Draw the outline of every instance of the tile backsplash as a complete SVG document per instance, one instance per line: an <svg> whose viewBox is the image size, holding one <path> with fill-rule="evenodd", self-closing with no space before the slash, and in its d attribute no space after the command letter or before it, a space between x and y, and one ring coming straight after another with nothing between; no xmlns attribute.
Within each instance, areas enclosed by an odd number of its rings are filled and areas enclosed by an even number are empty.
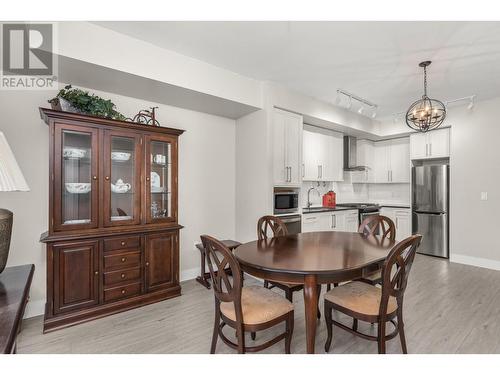
<svg viewBox="0 0 500 375"><path fill-rule="evenodd" d="M322 206L322 195L332 189L336 194L337 203L358 203L365 202L383 204L410 204L410 184L356 184L341 182L320 182L318 187L318 182L305 182L302 184L301 195L302 207L306 207L307 203L307 192L313 186L319 193L313 190L310 194L312 206Z"/></svg>

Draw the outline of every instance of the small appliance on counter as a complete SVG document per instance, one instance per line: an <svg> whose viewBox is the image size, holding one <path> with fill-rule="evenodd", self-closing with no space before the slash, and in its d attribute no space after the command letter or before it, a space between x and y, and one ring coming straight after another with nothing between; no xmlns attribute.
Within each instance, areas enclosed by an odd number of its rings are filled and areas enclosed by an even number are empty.
<svg viewBox="0 0 500 375"><path fill-rule="evenodd" d="M332 191L329 191L323 195L322 199L322 203L323 207L335 208L336 206L336 193Z"/></svg>

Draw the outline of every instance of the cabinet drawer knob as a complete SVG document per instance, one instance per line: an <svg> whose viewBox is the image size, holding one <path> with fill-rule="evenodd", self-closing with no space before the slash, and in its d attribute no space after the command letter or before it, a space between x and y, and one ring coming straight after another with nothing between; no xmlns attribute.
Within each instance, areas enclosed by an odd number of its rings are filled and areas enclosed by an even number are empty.
<svg viewBox="0 0 500 375"><path fill-rule="evenodd" d="M125 288L124 290L123 288L121 291L121 294L125 294L126 292Z"/></svg>
<svg viewBox="0 0 500 375"><path fill-rule="evenodd" d="M126 257L122 257L121 260L121 262L125 262L126 261Z"/></svg>
<svg viewBox="0 0 500 375"><path fill-rule="evenodd" d="M92 178L94 179L92 180L97 180L97 176L94 175Z"/></svg>
<svg viewBox="0 0 500 375"><path fill-rule="evenodd" d="M146 266L149 266L149 262L146 262Z"/></svg>
<svg viewBox="0 0 500 375"><path fill-rule="evenodd" d="M126 275L123 273L121 275L122 280L123 279L124 279Z"/></svg>
<svg viewBox="0 0 500 375"><path fill-rule="evenodd" d="M99 272L97 271L95 271L95 275L98 275Z"/></svg>
<svg viewBox="0 0 500 375"><path fill-rule="evenodd" d="M146 177L146 181L150 182L148 181L150 181L150 177Z"/></svg>
<svg viewBox="0 0 500 375"><path fill-rule="evenodd" d="M108 180L109 182L110 178L109 176L105 176L105 180Z"/></svg>
<svg viewBox="0 0 500 375"><path fill-rule="evenodd" d="M125 240L124 242L123 240L121 243L121 246L125 246L126 244Z"/></svg>

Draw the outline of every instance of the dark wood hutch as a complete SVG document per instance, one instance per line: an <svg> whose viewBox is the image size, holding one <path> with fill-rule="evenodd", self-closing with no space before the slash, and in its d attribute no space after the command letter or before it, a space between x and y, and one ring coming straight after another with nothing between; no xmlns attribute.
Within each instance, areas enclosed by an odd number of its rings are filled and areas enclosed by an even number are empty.
<svg viewBox="0 0 500 375"><path fill-rule="evenodd" d="M41 117L50 128L49 195L49 231L41 235L41 241L47 244L47 299L44 321L44 332L50 331L180 295L179 274L179 230L177 205L178 187L178 137L184 130L144 125L40 108Z"/></svg>

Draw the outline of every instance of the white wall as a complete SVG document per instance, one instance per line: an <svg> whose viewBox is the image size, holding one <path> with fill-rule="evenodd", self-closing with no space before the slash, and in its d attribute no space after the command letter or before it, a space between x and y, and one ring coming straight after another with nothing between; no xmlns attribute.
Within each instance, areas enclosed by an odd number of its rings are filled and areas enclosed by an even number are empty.
<svg viewBox="0 0 500 375"><path fill-rule="evenodd" d="M181 278L194 277L199 270L199 254L193 244L199 241L200 234L208 233L220 238L235 238L235 121L224 118L164 105L155 104L159 107L158 116L161 125L187 130L179 139L179 223L185 226L181 231ZM36 268L27 315L42 314L45 300L45 246L39 243L39 235L48 229L48 128L39 117L38 106L49 107L47 100L54 96L56 92L36 91L0 91L0 128L5 134L31 189L30 192L0 193L0 206L14 211L14 227L8 266L30 263L34 263ZM130 116L154 104L134 99L91 90L98 95L112 99L123 114Z"/></svg>

